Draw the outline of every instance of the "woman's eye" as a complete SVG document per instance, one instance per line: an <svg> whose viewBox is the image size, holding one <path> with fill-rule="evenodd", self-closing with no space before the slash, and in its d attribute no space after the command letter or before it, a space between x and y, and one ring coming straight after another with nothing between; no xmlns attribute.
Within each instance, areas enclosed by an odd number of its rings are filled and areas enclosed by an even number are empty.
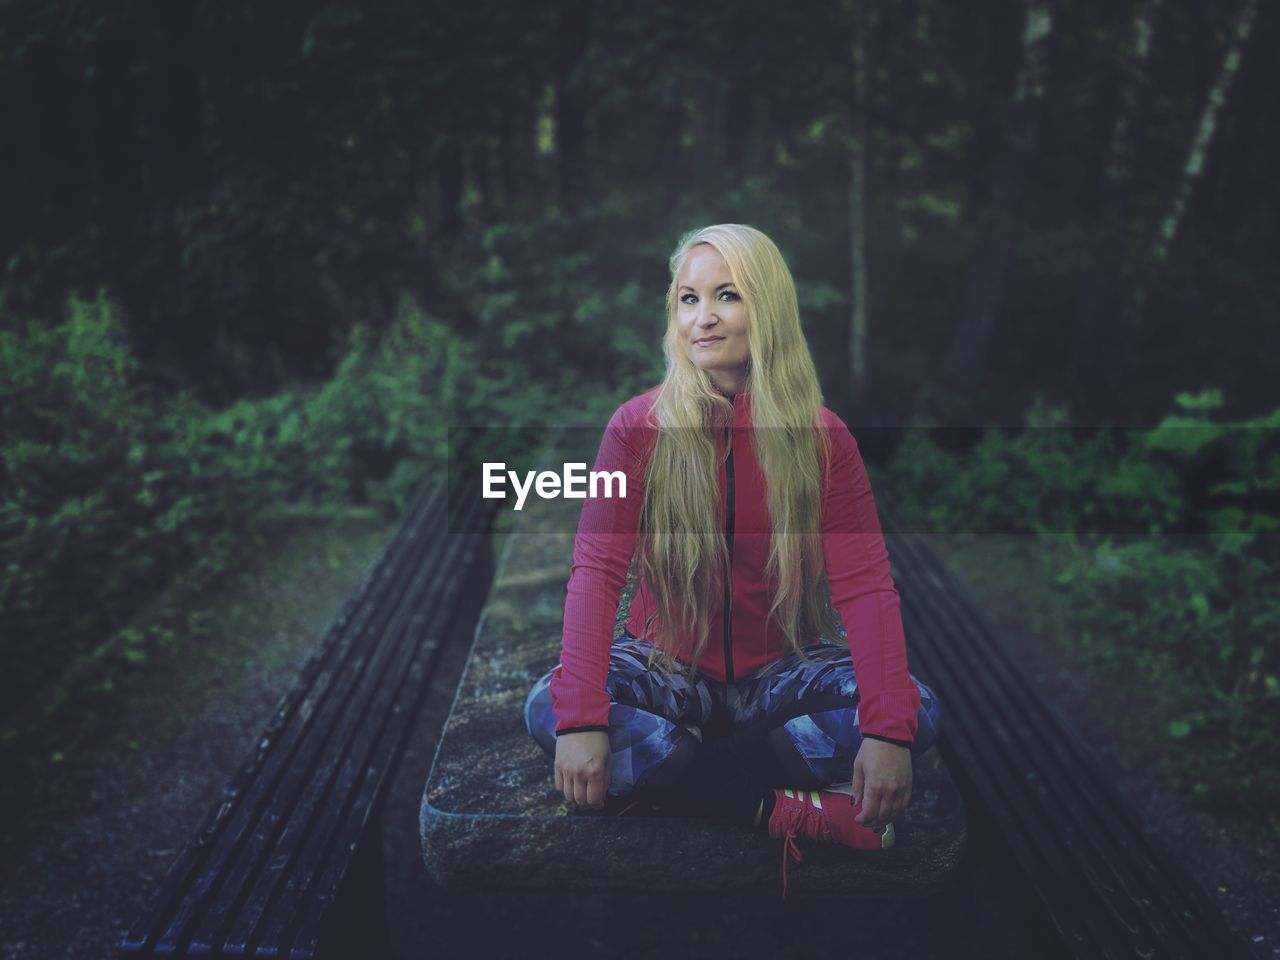
<svg viewBox="0 0 1280 960"><path fill-rule="evenodd" d="M680 302L688 304L694 302L698 299L696 294L691 293L682 295L679 298ZM727 297L731 300L736 300L740 298L735 291L725 290L720 293L720 297Z"/></svg>

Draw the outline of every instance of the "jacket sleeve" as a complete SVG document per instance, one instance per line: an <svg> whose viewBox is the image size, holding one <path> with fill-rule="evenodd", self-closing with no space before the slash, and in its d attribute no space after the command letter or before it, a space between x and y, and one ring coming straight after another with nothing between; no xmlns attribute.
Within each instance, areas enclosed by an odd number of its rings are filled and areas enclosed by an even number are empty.
<svg viewBox="0 0 1280 960"><path fill-rule="evenodd" d="M908 745L915 739L921 693L909 673L899 595L890 573L889 559L868 477L855 440L844 423L835 418L826 427L832 447L823 508L823 541L825 565L833 603L846 628L859 694L858 718L862 734Z"/></svg>
<svg viewBox="0 0 1280 960"><path fill-rule="evenodd" d="M583 505L576 534L565 603L560 665L552 675L550 689L557 733L580 729L607 729L610 701L605 688L617 609L635 545L644 483L644 428L631 424L620 407L605 429L592 471L621 471L625 477L625 497L620 497L615 483L614 497L590 497L590 486Z"/></svg>

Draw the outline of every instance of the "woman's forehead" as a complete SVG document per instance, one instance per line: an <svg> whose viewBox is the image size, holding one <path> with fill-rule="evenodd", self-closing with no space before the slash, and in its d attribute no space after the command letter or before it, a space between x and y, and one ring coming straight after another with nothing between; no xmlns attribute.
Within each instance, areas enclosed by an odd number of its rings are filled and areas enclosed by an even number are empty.
<svg viewBox="0 0 1280 960"><path fill-rule="evenodd" d="M681 284L701 282L714 284L732 280L728 265L721 253L712 246L705 244L699 244L692 248L686 256L678 274L678 280Z"/></svg>

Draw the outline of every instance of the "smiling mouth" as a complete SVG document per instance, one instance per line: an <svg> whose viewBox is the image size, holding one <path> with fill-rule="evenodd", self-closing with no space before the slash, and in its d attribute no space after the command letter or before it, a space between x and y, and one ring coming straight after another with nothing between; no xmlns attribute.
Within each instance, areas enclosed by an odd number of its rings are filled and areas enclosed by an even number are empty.
<svg viewBox="0 0 1280 960"><path fill-rule="evenodd" d="M709 337L694 341L695 344L705 345L720 341L724 339L723 337Z"/></svg>

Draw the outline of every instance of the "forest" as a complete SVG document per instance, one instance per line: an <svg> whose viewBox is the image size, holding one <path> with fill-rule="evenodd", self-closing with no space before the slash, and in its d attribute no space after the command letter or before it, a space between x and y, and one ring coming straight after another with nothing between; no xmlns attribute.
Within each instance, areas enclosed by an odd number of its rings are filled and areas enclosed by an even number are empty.
<svg viewBox="0 0 1280 960"><path fill-rule="evenodd" d="M141 664L175 638L138 629L133 621L163 591L208 587L255 547L263 517L326 516L356 504L396 517L423 476L446 464L451 428L496 421L515 426L596 418L661 378L667 259L683 232L710 222L747 222L774 237L792 270L826 401L859 436L880 491L920 529L956 535L1029 534L1045 539L1043 576L1070 599L1081 656L1116 675L1140 676L1172 705L1166 736L1179 790L1203 805L1280 827L1280 595L1280 187L1279 10L1253 0L1208 4L1158 0L875 0L685 3L289 0L8 1L0 5L0 255L0 742L10 763L47 764L48 755L25 745L50 717L59 680L88 663Z"/></svg>

